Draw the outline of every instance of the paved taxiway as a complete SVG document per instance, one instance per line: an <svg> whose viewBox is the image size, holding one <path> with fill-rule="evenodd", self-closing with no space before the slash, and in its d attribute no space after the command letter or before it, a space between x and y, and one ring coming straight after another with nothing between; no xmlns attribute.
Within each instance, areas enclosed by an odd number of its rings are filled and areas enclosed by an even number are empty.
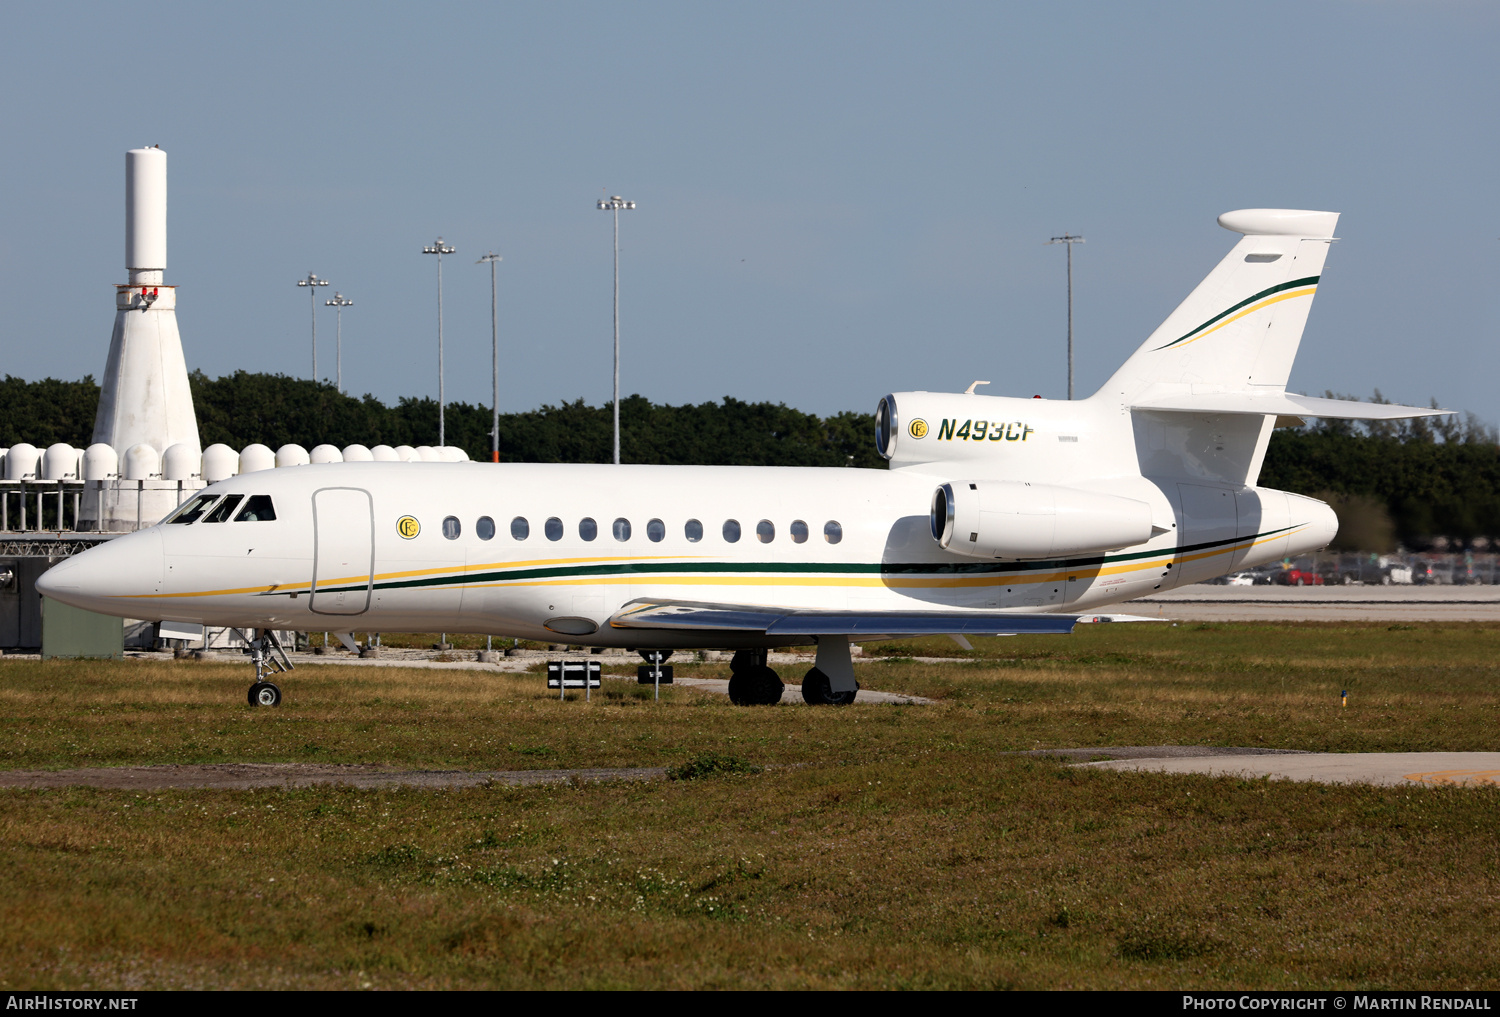
<svg viewBox="0 0 1500 1017"><path fill-rule="evenodd" d="M1156 757L1119 758L1078 764L1095 768L1177 774L1187 773L1346 784L1361 783L1390 786L1500 785L1500 752L1321 753L1301 752L1255 753L1231 750L1217 755L1164 755ZM1098 749L1094 755L1111 755L1111 749Z"/></svg>
<svg viewBox="0 0 1500 1017"><path fill-rule="evenodd" d="M363 659L336 652L328 655L296 654L291 657L296 666L341 665L355 667L413 667L452 670L472 670L506 673L524 673L541 659L583 660L598 659L581 652L553 652L522 657L504 657L493 663L482 663L474 660L452 661L434 661L429 651L403 651L408 655ZM901 705L920 705L931 701L919 696L862 690L856 694L856 703L885 703ZM681 677L674 678L675 685L728 696L728 679ZM784 669L787 675L812 666L812 655L770 654L770 664ZM612 673L611 668L620 668L619 658L603 657L603 680L636 682L635 668L641 661L631 656L628 673ZM786 684L781 702L787 705L804 705L800 685ZM289 678L285 680L290 685L294 679ZM537 675L540 684L544 677Z"/></svg>
<svg viewBox="0 0 1500 1017"><path fill-rule="evenodd" d="M1140 616L1178 621L1344 621L1381 622L1443 621L1447 622L1500 621L1500 586L1318 586L1296 587L1268 586L1220 586L1199 584L1143 598L1111 608Z"/></svg>

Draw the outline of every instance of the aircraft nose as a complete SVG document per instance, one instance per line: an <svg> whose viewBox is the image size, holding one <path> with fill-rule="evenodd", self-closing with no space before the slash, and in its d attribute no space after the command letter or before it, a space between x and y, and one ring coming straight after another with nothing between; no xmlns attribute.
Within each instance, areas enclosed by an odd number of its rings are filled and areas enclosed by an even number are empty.
<svg viewBox="0 0 1500 1017"><path fill-rule="evenodd" d="M138 616L146 598L161 591L164 572L163 540L160 532L154 528L107 541L54 566L39 577L36 588L42 595L77 608L124 617Z"/></svg>

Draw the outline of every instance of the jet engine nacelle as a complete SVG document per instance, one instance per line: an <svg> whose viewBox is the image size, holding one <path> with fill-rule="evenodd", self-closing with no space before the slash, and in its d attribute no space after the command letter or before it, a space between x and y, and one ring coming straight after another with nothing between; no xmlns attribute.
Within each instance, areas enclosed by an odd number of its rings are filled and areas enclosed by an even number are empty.
<svg viewBox="0 0 1500 1017"><path fill-rule="evenodd" d="M944 549L977 557L1017 559L1044 558L1108 551L1143 543L1153 535L1152 514L1149 504L1135 499L1040 483L978 480L944 483L934 494L931 516L932 535Z"/></svg>

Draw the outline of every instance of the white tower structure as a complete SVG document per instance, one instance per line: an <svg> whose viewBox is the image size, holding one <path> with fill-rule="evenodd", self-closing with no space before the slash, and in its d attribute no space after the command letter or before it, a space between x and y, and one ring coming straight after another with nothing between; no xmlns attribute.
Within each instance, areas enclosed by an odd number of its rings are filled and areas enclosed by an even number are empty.
<svg viewBox="0 0 1500 1017"><path fill-rule="evenodd" d="M181 473L182 466L166 472L166 451L179 445L174 462L197 462L201 457L201 444L175 312L175 287L165 285L167 200L166 153L155 147L126 152L126 263L128 283L116 286L116 315L92 441L107 444L121 453L121 477L104 483L99 498L83 498L83 520L101 530L127 530L153 523L171 511L186 492L205 486L198 468L188 477L165 477L164 472ZM125 452L139 446L152 448L158 469L124 473Z"/></svg>

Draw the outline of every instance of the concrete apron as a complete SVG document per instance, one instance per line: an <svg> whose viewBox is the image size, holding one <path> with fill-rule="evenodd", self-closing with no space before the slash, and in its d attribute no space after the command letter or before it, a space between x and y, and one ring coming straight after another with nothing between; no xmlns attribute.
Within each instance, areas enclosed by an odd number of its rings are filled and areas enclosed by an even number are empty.
<svg viewBox="0 0 1500 1017"><path fill-rule="evenodd" d="M1407 753L1306 753L1263 755L1235 755L1117 759L1079 764L1103 769L1279 779L1331 783L1363 783L1388 786L1500 786L1500 752L1411 752Z"/></svg>

